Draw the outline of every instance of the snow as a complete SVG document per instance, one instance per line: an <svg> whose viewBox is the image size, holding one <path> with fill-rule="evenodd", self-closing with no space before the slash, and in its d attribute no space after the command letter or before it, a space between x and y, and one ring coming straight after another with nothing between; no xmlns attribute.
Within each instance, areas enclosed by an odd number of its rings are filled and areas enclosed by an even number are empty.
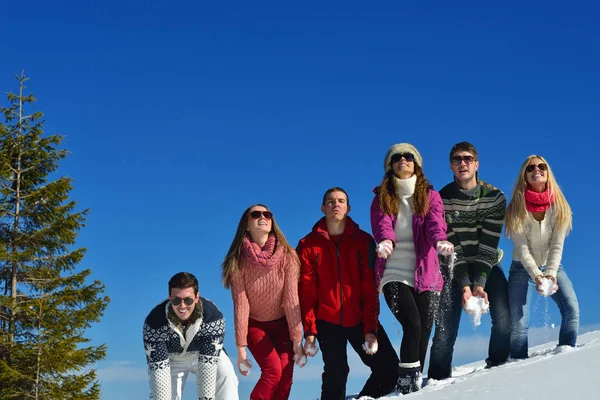
<svg viewBox="0 0 600 400"><path fill-rule="evenodd" d="M377 342L371 343L367 341L365 341L362 346L363 350L365 350L366 354L371 354L369 355L375 354L378 350L378 344Z"/></svg>
<svg viewBox="0 0 600 400"><path fill-rule="evenodd" d="M247 359L239 364L239 368L241 372L247 372L249 373L252 367L252 365L251 360L249 360Z"/></svg>
<svg viewBox="0 0 600 400"><path fill-rule="evenodd" d="M474 326L476 327L481 324L481 316L487 312L489 308L489 304L486 303L484 298L476 296L471 296L467 302L464 307L465 312L473 317Z"/></svg>
<svg viewBox="0 0 600 400"><path fill-rule="evenodd" d="M297 367L303 368L307 363L307 357L304 353L300 356L300 360L297 365L299 366ZM294 361L297 362L298 360L298 356L296 355L294 355Z"/></svg>
<svg viewBox="0 0 600 400"><path fill-rule="evenodd" d="M541 291L541 295L545 296L549 296L555 293L554 287L554 283L551 279L547 278L543 277L540 282L539 289Z"/></svg>
<svg viewBox="0 0 600 400"><path fill-rule="evenodd" d="M318 351L316 344L309 343L305 345L305 351L306 355L312 357L316 355Z"/></svg>
<svg viewBox="0 0 600 400"><path fill-rule="evenodd" d="M523 360L512 360L501 366L485 370L485 362L481 361L453 368L453 377L441 381L424 379L424 387L418 392L407 395L424 400L475 398L489 400L515 400L542 399L546 400L583 399L591 399L600 398L600 380L597 375L600 368L600 330L579 336L577 347L561 346L551 343L528 349L530 358ZM384 399L401 399L403 395L387 395ZM347 399L356 399L351 396ZM368 399L364 396L361 400Z"/></svg>

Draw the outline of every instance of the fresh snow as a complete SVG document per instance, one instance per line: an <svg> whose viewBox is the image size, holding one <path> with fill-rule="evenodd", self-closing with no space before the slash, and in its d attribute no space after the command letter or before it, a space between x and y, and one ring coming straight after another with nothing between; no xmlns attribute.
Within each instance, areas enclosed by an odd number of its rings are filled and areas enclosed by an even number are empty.
<svg viewBox="0 0 600 400"><path fill-rule="evenodd" d="M418 392L407 395L421 400L446 399L517 400L542 399L547 400L600 399L600 330L579 336L576 349L566 346L558 347L554 342L529 349L530 358L523 360L511 360L504 365L485 370L485 363L481 361L453 368L453 377L440 381L424 379L424 387ZM398 395L387 395L384 399L399 399L406 396ZM357 399L351 395L348 399ZM368 400L364 396L361 400Z"/></svg>
<svg viewBox="0 0 600 400"><path fill-rule="evenodd" d="M485 299L477 296L471 296L467 302L464 307L464 311L468 314L472 316L475 328L481 324L481 316L487 312L489 308L489 304L485 302Z"/></svg>

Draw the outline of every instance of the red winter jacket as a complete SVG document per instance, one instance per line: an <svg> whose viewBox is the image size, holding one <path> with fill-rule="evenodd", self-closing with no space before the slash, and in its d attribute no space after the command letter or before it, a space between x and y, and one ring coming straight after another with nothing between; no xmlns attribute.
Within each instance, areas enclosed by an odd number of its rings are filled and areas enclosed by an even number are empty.
<svg viewBox="0 0 600 400"><path fill-rule="evenodd" d="M318 334L316 327L316 319L322 320L345 327L352 327L364 322L364 334L377 332L379 311L379 296L375 282L374 268L375 254L375 243L371 235L364 231L350 218L346 217L345 229L338 246L331 240L327 230L325 217L316 223L312 231L299 242L297 252L301 262L299 285L299 296L305 336Z"/></svg>

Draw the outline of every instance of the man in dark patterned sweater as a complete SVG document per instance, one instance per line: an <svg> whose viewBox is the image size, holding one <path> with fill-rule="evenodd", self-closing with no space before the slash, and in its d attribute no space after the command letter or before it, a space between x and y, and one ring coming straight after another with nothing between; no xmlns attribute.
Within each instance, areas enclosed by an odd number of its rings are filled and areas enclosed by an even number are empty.
<svg viewBox="0 0 600 400"><path fill-rule="evenodd" d="M198 399L238 399L238 381L230 361L222 350L225 331L225 323L222 314L213 302L199 296L197 279L190 273L182 272L173 276L169 282L169 298L154 308L146 318L143 329L143 338L150 380L151 400L180 400L188 373L196 374Z"/></svg>
<svg viewBox="0 0 600 400"><path fill-rule="evenodd" d="M462 309L472 296L482 297L489 306L492 322L492 329L489 345L489 353L486 362L488 367L500 365L507 361L509 350L510 317L508 298L507 281L499 263L500 259L498 245L501 234L506 206L506 198L502 191L476 177L479 164L477 152L473 145L467 142L462 142L454 145L450 153L450 166L454 174L454 182L447 185L439 192L443 201L448 230L448 239L454 246L456 257L453 270L443 268L445 282L436 320L436 327L431 350L428 378L439 380L451 377L452 356L460 321ZM448 260L444 257L440 257L441 264L448 267Z"/></svg>

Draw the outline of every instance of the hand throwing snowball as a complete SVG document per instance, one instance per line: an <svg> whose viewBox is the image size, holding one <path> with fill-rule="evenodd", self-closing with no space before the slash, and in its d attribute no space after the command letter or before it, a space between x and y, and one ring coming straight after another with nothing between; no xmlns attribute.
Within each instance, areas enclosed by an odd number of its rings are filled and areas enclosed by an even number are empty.
<svg viewBox="0 0 600 400"><path fill-rule="evenodd" d="M481 316L487 312L489 308L489 304L487 304L483 298L475 296L471 296L467 302L464 307L465 312L473 317L475 327L481 325Z"/></svg>

